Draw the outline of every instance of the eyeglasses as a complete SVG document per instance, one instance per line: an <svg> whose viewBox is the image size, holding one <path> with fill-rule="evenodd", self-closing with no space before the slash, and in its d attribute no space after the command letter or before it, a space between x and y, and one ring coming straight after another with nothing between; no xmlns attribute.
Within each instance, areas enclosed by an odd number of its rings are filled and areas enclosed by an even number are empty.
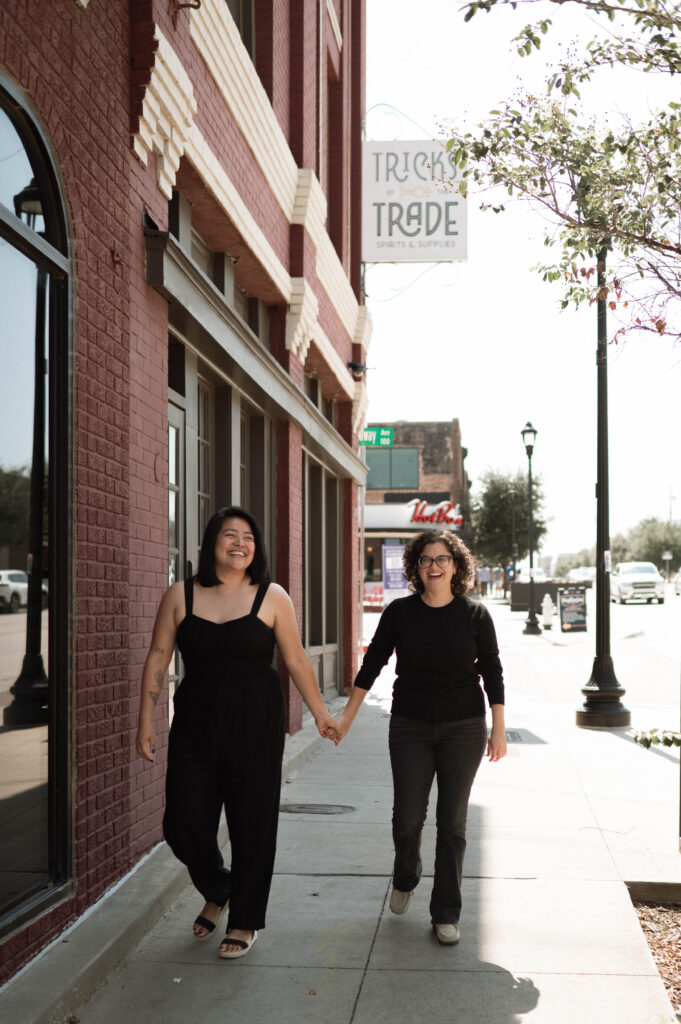
<svg viewBox="0 0 681 1024"><path fill-rule="evenodd" d="M449 566L452 561L452 555L440 555L435 558L432 558L428 556L422 556L418 558L418 566L421 568L429 568L434 564L443 569Z"/></svg>

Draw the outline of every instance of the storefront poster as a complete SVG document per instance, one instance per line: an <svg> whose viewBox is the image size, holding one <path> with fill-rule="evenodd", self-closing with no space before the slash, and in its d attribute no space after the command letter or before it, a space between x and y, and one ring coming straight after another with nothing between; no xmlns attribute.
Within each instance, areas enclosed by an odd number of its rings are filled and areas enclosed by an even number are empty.
<svg viewBox="0 0 681 1024"><path fill-rule="evenodd" d="M383 603L384 607L397 598L408 596L411 592L408 588L408 584L403 572L403 556L405 545L384 544L382 548L383 580L384 587L383 592Z"/></svg>
<svg viewBox="0 0 681 1024"><path fill-rule="evenodd" d="M586 611L586 592L584 587L578 586L571 587L567 586L558 589L558 604L561 632L575 632L587 630Z"/></svg>

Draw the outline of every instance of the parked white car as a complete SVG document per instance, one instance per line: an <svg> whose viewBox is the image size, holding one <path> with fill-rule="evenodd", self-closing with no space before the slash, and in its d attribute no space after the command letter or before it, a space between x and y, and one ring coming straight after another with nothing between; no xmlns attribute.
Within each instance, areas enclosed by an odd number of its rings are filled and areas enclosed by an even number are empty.
<svg viewBox="0 0 681 1024"><path fill-rule="evenodd" d="M655 565L650 562L623 562L616 565L611 575L610 588L611 600L624 604L629 600L644 600L651 604L654 599L659 604L664 603L664 580Z"/></svg>
<svg viewBox="0 0 681 1024"><path fill-rule="evenodd" d="M28 584L28 578L25 572L17 570L1 570L0 575L0 609L9 612L16 612L27 604Z"/></svg>
<svg viewBox="0 0 681 1024"><path fill-rule="evenodd" d="M676 596L681 595L681 566L676 574L674 582L674 591Z"/></svg>
<svg viewBox="0 0 681 1024"><path fill-rule="evenodd" d="M27 605L28 591L28 576L26 572L19 570L0 570L0 611L9 612L16 612ZM48 591L47 581L42 582L42 607L47 607Z"/></svg>

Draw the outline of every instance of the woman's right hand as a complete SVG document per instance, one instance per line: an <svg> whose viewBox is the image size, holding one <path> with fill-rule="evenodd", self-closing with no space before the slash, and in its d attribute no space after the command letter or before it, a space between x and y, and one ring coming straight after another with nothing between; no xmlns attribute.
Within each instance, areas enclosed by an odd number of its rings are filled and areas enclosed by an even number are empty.
<svg viewBox="0 0 681 1024"><path fill-rule="evenodd" d="M343 713L336 721L336 732L337 738L336 743L340 743L349 731L353 720L349 718Z"/></svg>
<svg viewBox="0 0 681 1024"><path fill-rule="evenodd" d="M138 756L150 762L154 762L155 744L155 734L152 725L144 726L140 724L136 738L136 748Z"/></svg>

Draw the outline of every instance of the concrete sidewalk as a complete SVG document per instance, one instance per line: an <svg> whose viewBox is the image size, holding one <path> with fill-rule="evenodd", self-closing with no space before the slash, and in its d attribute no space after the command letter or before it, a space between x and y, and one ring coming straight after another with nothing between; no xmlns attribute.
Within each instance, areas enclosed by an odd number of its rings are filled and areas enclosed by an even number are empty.
<svg viewBox="0 0 681 1024"><path fill-rule="evenodd" d="M432 813L424 830L424 877L407 914L399 919L387 910L392 856L390 819L392 790L387 748L391 672L386 669L345 741L337 748L321 742L306 747L310 733L294 739L301 756L283 787L279 845L267 926L246 959L229 963L216 958L219 937L199 945L191 937L191 923L201 903L163 847L83 921L0 993L0 1018L4 1024L65 1024L73 1013L82 1024L172 1024L229 1020L284 1024L392 1024L423 1019L472 1024L592 1024L669 1024L676 1020L640 928L625 882L665 884L667 892L681 893L681 857L678 850L678 751L645 751L624 731L577 730L573 716L581 696L563 700L557 683L549 692L541 684L573 675L578 641L522 636L522 620L502 605L494 608L509 688L509 757L496 766L484 761L474 787L469 818L461 944L453 948L439 947L429 928L428 901L434 851Z"/></svg>

